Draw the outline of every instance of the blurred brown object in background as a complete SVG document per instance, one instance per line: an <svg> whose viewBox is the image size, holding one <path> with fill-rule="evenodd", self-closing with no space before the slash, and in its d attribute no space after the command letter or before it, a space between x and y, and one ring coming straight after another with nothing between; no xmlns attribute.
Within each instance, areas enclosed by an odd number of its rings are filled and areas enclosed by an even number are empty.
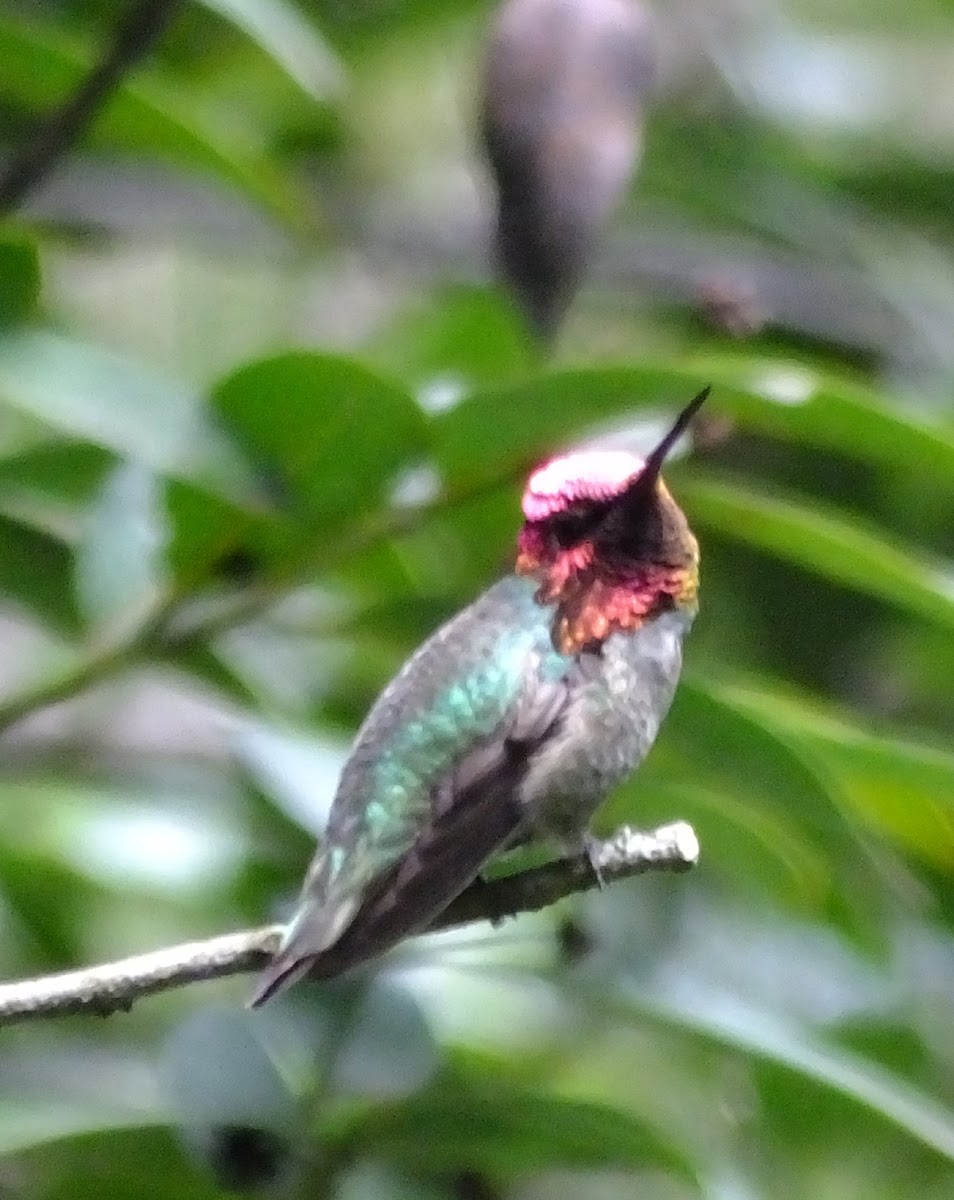
<svg viewBox="0 0 954 1200"><path fill-rule="evenodd" d="M766 301L753 277L749 274L730 268L714 269L710 267L696 279L695 292L703 317L716 329L735 338L745 338L754 336L761 332L771 317Z"/></svg>
<svg viewBox="0 0 954 1200"><path fill-rule="evenodd" d="M481 133L496 184L498 201L494 250L496 270L514 294L531 328L542 341L552 340L587 267L598 233L631 181L640 149L642 108L656 71L649 13L633 0L506 0L493 24L484 72Z"/></svg>

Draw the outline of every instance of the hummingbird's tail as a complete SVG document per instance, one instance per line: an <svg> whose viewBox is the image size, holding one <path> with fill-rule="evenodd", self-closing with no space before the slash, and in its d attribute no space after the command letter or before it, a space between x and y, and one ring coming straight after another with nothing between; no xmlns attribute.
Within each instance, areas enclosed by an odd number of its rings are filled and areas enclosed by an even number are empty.
<svg viewBox="0 0 954 1200"><path fill-rule="evenodd" d="M326 958L330 949L353 918L359 905L354 897L331 902L326 896L319 899L310 894L307 881L298 909L289 924L278 950L264 970L248 1003L249 1008L261 1007L268 999L294 984L312 971L320 959Z"/></svg>
<svg viewBox="0 0 954 1200"><path fill-rule="evenodd" d="M263 972L252 995L247 1002L247 1007L252 1009L259 1008L275 995L296 983L308 973L314 960L314 956L300 956L293 947L278 952Z"/></svg>

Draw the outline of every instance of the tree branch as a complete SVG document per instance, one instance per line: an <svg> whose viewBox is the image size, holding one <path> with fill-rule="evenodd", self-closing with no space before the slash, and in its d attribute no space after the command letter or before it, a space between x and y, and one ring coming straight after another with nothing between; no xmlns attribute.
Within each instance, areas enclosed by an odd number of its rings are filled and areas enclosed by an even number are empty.
<svg viewBox="0 0 954 1200"><path fill-rule="evenodd" d="M138 0L117 27L110 45L100 61L94 65L64 102L44 117L22 147L15 152L0 176L0 216L14 210L33 189L46 179L58 161L78 141L128 72L147 55L170 22L180 0Z"/></svg>
<svg viewBox="0 0 954 1200"><path fill-rule="evenodd" d="M201 981L260 970L277 948L283 926L270 925L138 955L120 961L35 979L0 985L0 1026L30 1019L85 1013L104 1015L127 1009L140 997ZM696 865L700 849L693 828L684 822L676 822L646 833L623 827L609 840L596 844L593 853L555 861L510 876L471 885L430 925L428 932L480 920L499 920L503 917L540 910L565 896L590 889L601 879L604 884L652 870L684 871Z"/></svg>

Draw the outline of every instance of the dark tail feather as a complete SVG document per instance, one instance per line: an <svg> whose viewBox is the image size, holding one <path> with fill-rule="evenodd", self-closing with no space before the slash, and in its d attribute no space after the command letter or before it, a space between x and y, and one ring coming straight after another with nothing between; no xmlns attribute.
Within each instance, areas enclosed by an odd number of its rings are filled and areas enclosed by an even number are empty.
<svg viewBox="0 0 954 1200"><path fill-rule="evenodd" d="M264 970L252 995L247 1002L247 1007L253 1009L261 1007L270 999L303 978L310 970L314 961L314 956L300 956L292 946L287 949L279 951Z"/></svg>

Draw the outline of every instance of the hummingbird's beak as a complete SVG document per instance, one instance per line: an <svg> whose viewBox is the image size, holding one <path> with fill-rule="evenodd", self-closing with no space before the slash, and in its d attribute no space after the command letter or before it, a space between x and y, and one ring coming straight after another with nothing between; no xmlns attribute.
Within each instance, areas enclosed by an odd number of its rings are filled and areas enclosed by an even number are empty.
<svg viewBox="0 0 954 1200"><path fill-rule="evenodd" d="M672 427L645 460L643 469L626 492L626 499L630 502L637 502L652 495L664 462L672 448L686 430L697 412L710 394L711 387L706 385L689 403L681 412Z"/></svg>

